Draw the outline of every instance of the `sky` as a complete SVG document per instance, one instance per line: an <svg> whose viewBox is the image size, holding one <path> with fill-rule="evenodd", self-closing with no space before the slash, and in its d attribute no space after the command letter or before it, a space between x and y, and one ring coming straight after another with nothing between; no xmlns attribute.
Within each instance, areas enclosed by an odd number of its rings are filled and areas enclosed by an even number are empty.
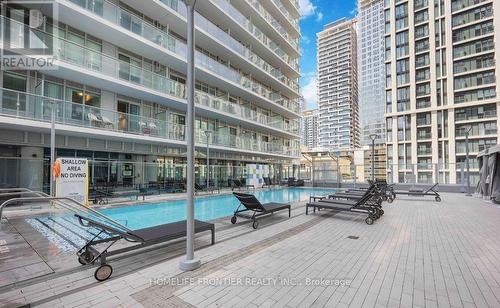
<svg viewBox="0 0 500 308"><path fill-rule="evenodd" d="M299 0L301 17L300 22L301 33L302 35L300 44L302 55L300 62L302 76L300 80L301 93L304 97L306 101L306 109L310 109L317 108L316 89L317 64L316 57L316 33L321 31L324 25L337 20L343 17L349 19L355 16L357 12L357 0Z"/></svg>

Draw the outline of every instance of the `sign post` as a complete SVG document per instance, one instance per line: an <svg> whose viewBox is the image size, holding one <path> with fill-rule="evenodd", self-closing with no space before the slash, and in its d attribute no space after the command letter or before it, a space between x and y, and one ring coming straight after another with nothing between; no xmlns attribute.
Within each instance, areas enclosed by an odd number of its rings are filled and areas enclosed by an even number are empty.
<svg viewBox="0 0 500 308"><path fill-rule="evenodd" d="M59 158L54 162L53 171L56 182L56 197L69 197L83 204L88 207L88 163L87 159L81 158Z"/></svg>

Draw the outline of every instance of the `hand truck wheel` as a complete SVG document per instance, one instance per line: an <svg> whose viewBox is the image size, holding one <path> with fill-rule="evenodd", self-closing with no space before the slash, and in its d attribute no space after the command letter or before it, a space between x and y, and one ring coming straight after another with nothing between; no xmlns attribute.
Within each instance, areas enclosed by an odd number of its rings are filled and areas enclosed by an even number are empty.
<svg viewBox="0 0 500 308"><path fill-rule="evenodd" d="M107 280L112 274L113 270L111 266L107 264L103 264L97 268L94 275L95 279L101 282Z"/></svg>
<svg viewBox="0 0 500 308"><path fill-rule="evenodd" d="M90 264L94 257L92 253L89 251L87 250L83 252L78 256L78 261L80 264L85 265Z"/></svg>
<svg viewBox="0 0 500 308"><path fill-rule="evenodd" d="M238 217L234 216L232 217L231 218L231 223L234 224L237 222L237 218Z"/></svg>
<svg viewBox="0 0 500 308"><path fill-rule="evenodd" d="M365 221L368 225L372 225L374 221L372 217L367 217L365 220Z"/></svg>
<svg viewBox="0 0 500 308"><path fill-rule="evenodd" d="M257 220L254 220L252 225L253 229L257 229L259 224Z"/></svg>

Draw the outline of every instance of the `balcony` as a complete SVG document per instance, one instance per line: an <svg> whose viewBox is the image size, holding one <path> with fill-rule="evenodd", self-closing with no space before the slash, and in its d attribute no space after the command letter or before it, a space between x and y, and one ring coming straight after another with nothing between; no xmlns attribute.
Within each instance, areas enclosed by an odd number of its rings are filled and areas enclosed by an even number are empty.
<svg viewBox="0 0 500 308"><path fill-rule="evenodd" d="M182 41L161 30L107 1L100 0L90 3L89 1L85 9L106 20L139 36L144 39L165 50L165 53L173 59L171 64L173 68L180 71L185 70L186 52L187 48L186 44ZM237 71L215 60L200 52L196 51L195 56L196 65L216 75L216 77L223 77L226 81L238 84L238 87L245 89L269 101L273 92L260 83L249 79ZM125 41L119 40L130 45L131 51L138 52L142 54L149 55L150 50L145 50L135 44L130 44L130 36L127 35ZM285 85L290 80L284 79L277 71L272 71L272 75L282 78L277 82ZM151 59L157 58L163 62L165 61L165 57L161 57L156 50L151 52ZM300 109L298 102L291 111L297 113ZM76 0L71 0L71 3L76 3L80 7L80 2ZM95 30L95 25L88 24L88 19L86 24ZM294 94L295 90L291 89L288 94ZM185 63L180 63L174 62L180 60ZM110 37L117 36L110 33ZM111 31L114 29L106 29L106 31ZM139 48L143 51L136 50ZM81 29L85 31L89 29Z"/></svg>
<svg viewBox="0 0 500 308"><path fill-rule="evenodd" d="M96 135L104 136L108 132L122 133L132 136L152 137L170 141L173 144L184 144L185 138L185 126L180 124L168 122L164 120L110 110L32 94L4 89L0 89L0 94L2 98L2 104L0 108L0 115L11 118L31 120L39 122L50 122L52 103L56 106L55 120L57 124L96 129ZM211 144L221 147L254 152L262 152L262 154L271 154L297 157L300 150L260 141L250 142L245 135L232 135L215 132ZM195 130L196 140L202 146L207 143L204 131ZM14 125L20 125L16 120Z"/></svg>
<svg viewBox="0 0 500 308"><path fill-rule="evenodd" d="M288 15L285 15L273 1L266 1L262 2L255 0L247 0L239 2L234 2L234 5L238 5L241 11L253 10L253 11L257 12L256 17L261 18L265 21L261 28L267 27L270 28L279 35L296 49L299 50L299 46L297 38L301 35L298 29L298 23ZM286 25L286 29L283 25L282 24ZM256 22L254 18L254 22Z"/></svg>
<svg viewBox="0 0 500 308"><path fill-rule="evenodd" d="M56 48L57 64L61 63L58 70L53 71L54 75L61 78L70 77L72 81L87 83L99 88L107 84L106 90L112 90L122 94L138 97L157 102L169 99L169 106L175 109L186 110L186 90L184 84L179 83L164 76L115 58L103 54L64 39L60 38L56 41L60 44ZM244 106L229 102L229 97L216 97L201 91L195 91L195 103L203 107L197 111L211 117L222 117L234 124L243 124L243 126L259 130L272 130L278 135L294 138L298 135L298 120L288 120L289 126L285 125L285 118L281 116L281 124L276 124L276 118L266 117L261 113ZM277 102L286 108L293 107L289 101L285 100ZM41 32L36 32L42 37L49 35ZM101 80L95 74L96 72L102 75ZM276 100L283 97L271 97ZM229 112L232 116L225 114ZM140 91L144 92L142 96Z"/></svg>
<svg viewBox="0 0 500 308"><path fill-rule="evenodd" d="M287 74L291 75L298 76L299 66L297 61L286 54L281 47L273 42L266 36L251 22L230 4L223 0L219 1L215 0L213 2L219 6L224 8L224 12L238 22L238 27L240 27L246 31L256 40L261 44L263 44L273 55L277 59L282 63L284 61L294 71L286 70ZM185 21L187 9L184 3L180 1L170 0L156 0L167 6L183 17L183 21ZM210 24L224 34L227 38L221 42L226 42L228 39L236 41L236 40L209 21ZM178 32L183 33L185 32L185 28L184 24L181 29L172 23L171 27L175 28ZM299 56L298 49L298 45L296 46L297 50L292 49L293 53ZM204 18L199 14L195 12L195 20L201 17ZM198 3L198 7L200 4L212 5L209 1L201 3ZM292 44L288 40L283 39L284 44ZM276 67L277 66L282 67L274 61ZM132 1L136 6L138 4ZM201 28L206 31L207 29Z"/></svg>

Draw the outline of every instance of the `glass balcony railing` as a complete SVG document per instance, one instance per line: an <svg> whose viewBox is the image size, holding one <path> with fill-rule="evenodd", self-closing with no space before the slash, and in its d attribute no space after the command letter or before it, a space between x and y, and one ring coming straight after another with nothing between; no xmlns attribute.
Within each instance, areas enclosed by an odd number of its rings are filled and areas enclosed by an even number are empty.
<svg viewBox="0 0 500 308"><path fill-rule="evenodd" d="M121 8L105 0L69 0L72 2L87 9L95 14L140 36L186 59L187 49L186 43L177 39L165 32L144 21L140 18ZM195 56L196 64L240 85L268 99L274 93L263 85L245 77L237 71L215 60L200 52L196 51ZM235 40L230 41L227 34L223 36L223 31L214 25L208 26L209 21L198 15L197 20L208 29L212 29L210 33L216 35L221 38L222 42L229 42L231 48L237 45ZM294 81L289 79L276 69L270 66L266 70L282 82L296 91L298 91L298 84ZM249 51L248 55L252 62L262 63L262 68L266 68L266 63L259 57ZM185 10L185 5L181 2L170 1L164 1L181 11ZM243 55L247 52L236 46L235 52L241 51ZM299 112L299 106L297 105L293 111Z"/></svg>
<svg viewBox="0 0 500 308"><path fill-rule="evenodd" d="M297 31L299 30L299 26L298 19L293 18L289 12L282 3L282 1L280 0L272 0L272 1L279 9L287 19L294 27Z"/></svg>
<svg viewBox="0 0 500 308"><path fill-rule="evenodd" d="M186 89L184 84L175 81L163 76L121 60L111 57L69 41L60 38L56 41L60 44L56 50L56 55L59 60L82 68L101 73L107 76L145 87L145 88L182 99L186 99ZM229 112L240 118L253 120L260 119L258 122L262 124L277 128L275 121L263 116L260 112L249 113L241 105L230 103L226 97L215 97L201 91L196 91L195 96L195 102L212 108L218 111L222 111ZM49 35L43 32L37 31L38 37L45 37ZM293 133L299 133L294 127L286 131ZM279 103L287 108L288 104L284 101ZM269 99L276 99L272 95Z"/></svg>
<svg viewBox="0 0 500 308"><path fill-rule="evenodd" d="M258 11L261 16L278 32L296 49L298 50L299 46L298 44L298 40L292 38L289 34L275 18L261 5L259 1L255 0L246 0L254 9ZM297 27L297 24L293 22L291 18L286 10L283 6L280 9L281 2L276 0L272 0L280 10L284 9L287 14L285 15L290 22L294 27Z"/></svg>
<svg viewBox="0 0 500 308"><path fill-rule="evenodd" d="M52 104L55 104L56 110L55 119L56 123L83 127L96 128L112 131L119 132L157 137L174 140L184 141L185 135L185 130L184 125L171 123L162 120L156 119L104 109L98 107L87 105L21 92L5 89L0 89L2 100L2 104L0 110L2 115L46 122L51 122L51 116Z"/></svg>
<svg viewBox="0 0 500 308"><path fill-rule="evenodd" d="M294 66L296 61L282 50L280 46L275 43L269 38L246 17L238 10L231 5L227 0L211 0L216 4L221 7L222 10L226 12L240 24L244 28L248 31L255 37L262 42L265 46L269 47L272 51L286 62L297 70L299 68Z"/></svg>
<svg viewBox="0 0 500 308"><path fill-rule="evenodd" d="M185 141L185 125L168 122L164 120L105 109L93 106L56 99L23 92L0 88L1 103L0 108L0 115L46 122L51 122L52 105L56 107L55 116L56 123L89 128L162 138L179 141ZM298 156L299 149L261 142L256 141L252 143L243 135L232 135L219 132L213 134L211 144L232 148L291 156ZM195 130L195 142L206 145L206 136L204 131Z"/></svg>

